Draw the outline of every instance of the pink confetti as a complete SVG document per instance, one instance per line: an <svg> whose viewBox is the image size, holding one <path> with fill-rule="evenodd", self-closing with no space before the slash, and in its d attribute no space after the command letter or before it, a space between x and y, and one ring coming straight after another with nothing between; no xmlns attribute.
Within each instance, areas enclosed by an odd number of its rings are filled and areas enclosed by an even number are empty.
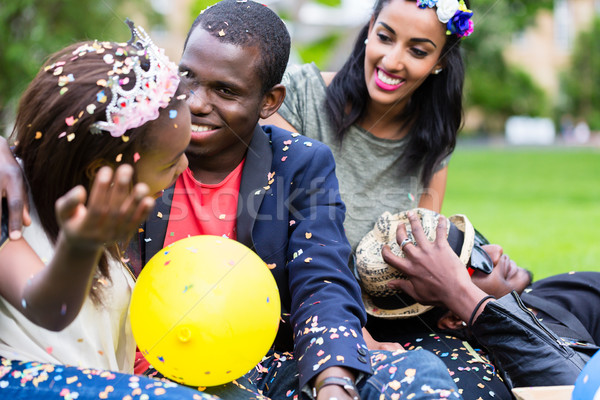
<svg viewBox="0 0 600 400"><path fill-rule="evenodd" d="M134 163L137 163L141 157L139 154L139 153L136 152L133 157L134 161Z"/></svg>
<svg viewBox="0 0 600 400"><path fill-rule="evenodd" d="M285 162L288 157L287 156L283 156L285 157L282 157L281 161L284 162Z"/></svg>
<svg viewBox="0 0 600 400"><path fill-rule="evenodd" d="M66 117L65 121L68 126L73 126L76 121L76 119L72 116L71 116L67 118Z"/></svg>

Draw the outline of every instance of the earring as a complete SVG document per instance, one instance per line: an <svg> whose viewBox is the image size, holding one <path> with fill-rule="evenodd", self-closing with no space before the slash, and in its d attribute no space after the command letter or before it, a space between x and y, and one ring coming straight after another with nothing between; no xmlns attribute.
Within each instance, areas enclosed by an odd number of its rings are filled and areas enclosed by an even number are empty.
<svg viewBox="0 0 600 400"><path fill-rule="evenodd" d="M365 46L368 42L368 38L364 40L364 41Z"/></svg>
<svg viewBox="0 0 600 400"><path fill-rule="evenodd" d="M433 74L437 75L442 72L443 69L441 68L439 68L435 70L434 69Z"/></svg>

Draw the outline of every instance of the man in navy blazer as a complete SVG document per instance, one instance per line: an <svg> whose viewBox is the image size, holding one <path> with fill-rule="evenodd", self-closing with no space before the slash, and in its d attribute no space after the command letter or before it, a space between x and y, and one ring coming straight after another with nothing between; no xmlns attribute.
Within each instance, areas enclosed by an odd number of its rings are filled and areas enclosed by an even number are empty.
<svg viewBox="0 0 600 400"><path fill-rule="evenodd" d="M361 331L366 319L359 286L348 267L351 250L343 229L345 209L340 197L332 153L324 144L273 126L260 127L257 122L275 113L283 101L285 89L280 83L289 57L290 39L282 20L264 5L250 1L223 0L199 14L188 34L180 64L182 84L188 95L192 122L192 140L186 152L190 166L157 201L156 209L140 233L139 246L132 246L142 266L166 244L189 235L214 234L231 237L251 248L267 263L278 285L282 309L282 318L273 349L261 365L234 383L205 390L226 399L254 399L258 393L273 399L293 398L350 399L416 395L415 399L438 398L441 391L461 398L441 361L427 351L401 352L368 352Z"/></svg>

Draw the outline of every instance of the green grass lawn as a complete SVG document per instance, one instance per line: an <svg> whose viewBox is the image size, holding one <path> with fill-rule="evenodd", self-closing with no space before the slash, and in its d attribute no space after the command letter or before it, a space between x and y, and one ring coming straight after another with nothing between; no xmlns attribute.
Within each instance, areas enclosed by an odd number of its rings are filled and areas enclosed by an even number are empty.
<svg viewBox="0 0 600 400"><path fill-rule="evenodd" d="M459 143L450 163L447 189L442 211L446 215L461 213L467 215L475 227L493 243L501 244L505 252L521 266L533 271L536 279L563 272L590 270L600 271L600 149L566 148L504 148L472 147Z"/></svg>

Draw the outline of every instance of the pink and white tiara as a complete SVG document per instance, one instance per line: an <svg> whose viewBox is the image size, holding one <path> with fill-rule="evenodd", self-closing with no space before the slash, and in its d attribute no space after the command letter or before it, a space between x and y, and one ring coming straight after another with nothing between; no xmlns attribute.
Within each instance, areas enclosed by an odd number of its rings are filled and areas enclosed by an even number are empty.
<svg viewBox="0 0 600 400"><path fill-rule="evenodd" d="M114 137L121 137L127 130L139 127L147 122L158 118L160 109L168 106L178 87L180 79L177 65L170 61L163 50L156 46L141 26L135 27L132 21L126 20L132 32L132 37L128 43L138 50L121 61L114 58L112 54L105 54L104 61L108 64L113 64L113 70L108 72L109 78L106 82L100 80L98 84L111 90L112 96L110 103L106 108L106 121L98 121L91 125L92 132L104 131L108 132ZM128 76L133 69L135 76L135 81L132 85ZM116 55L127 54L123 51L118 49Z"/></svg>

